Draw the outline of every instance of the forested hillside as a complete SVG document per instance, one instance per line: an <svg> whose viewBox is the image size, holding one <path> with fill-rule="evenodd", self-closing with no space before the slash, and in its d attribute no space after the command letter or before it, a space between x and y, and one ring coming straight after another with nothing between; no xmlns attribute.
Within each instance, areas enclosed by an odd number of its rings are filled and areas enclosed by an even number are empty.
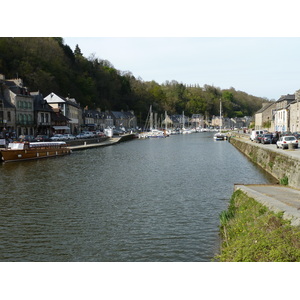
<svg viewBox="0 0 300 300"><path fill-rule="evenodd" d="M233 88L225 90L210 85L198 86L188 86L174 80L160 85L154 81L146 82L139 78L135 78L131 73L115 69L112 63L106 60L100 60L92 55L87 58L82 55L79 44L73 52L69 46L65 44L62 38L0 38L0 73L4 74L8 79L18 77L23 79L25 85L32 91L39 91L45 96L52 92L65 97L74 97L83 107L88 106L91 110L98 107L104 110L134 110L136 115L142 117L146 115L149 109L149 104L153 105L153 110L159 113L166 111L170 114L181 114L184 109L186 116L195 113L201 113L208 117L219 114L219 99L222 98L225 117L239 117L247 115L252 115L261 108L262 104L266 99L253 96L241 91L237 91Z"/></svg>

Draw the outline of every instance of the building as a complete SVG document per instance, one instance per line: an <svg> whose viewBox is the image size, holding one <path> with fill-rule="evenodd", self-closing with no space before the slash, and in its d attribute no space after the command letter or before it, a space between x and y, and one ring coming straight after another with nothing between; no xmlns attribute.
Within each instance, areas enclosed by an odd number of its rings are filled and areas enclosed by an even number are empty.
<svg viewBox="0 0 300 300"><path fill-rule="evenodd" d="M79 133L80 126L82 123L82 110L80 106L80 104L78 104L74 98L70 98L68 97L66 98L59 96L52 92L47 97L46 95L45 99L52 108L60 109L61 113L66 117L69 119L68 125L66 125L64 129L60 128L54 128L54 130L63 130L70 133L75 134Z"/></svg>
<svg viewBox="0 0 300 300"><path fill-rule="evenodd" d="M34 118L36 126L36 134L39 135L46 135L50 136L53 132L52 123L51 117L53 112L53 108L49 105L40 92L31 92L32 97L33 95L34 103Z"/></svg>
<svg viewBox="0 0 300 300"><path fill-rule="evenodd" d="M111 115L114 123L114 126L118 128L119 127L123 127L127 130L132 128L136 128L137 124L137 121L133 111L126 111L128 112L120 111L111 111Z"/></svg>
<svg viewBox="0 0 300 300"><path fill-rule="evenodd" d="M274 130L280 132L290 131L290 103L294 101L295 101L295 94L290 95L289 93L288 95L282 96L276 101L276 108L274 111Z"/></svg>
<svg viewBox="0 0 300 300"><path fill-rule="evenodd" d="M263 103L263 107L258 111L256 112L255 117L255 130L258 130L267 129L272 132L273 131L275 130L274 121L274 113L276 110L276 102L272 102L268 103Z"/></svg>
<svg viewBox="0 0 300 300"><path fill-rule="evenodd" d="M18 79L2 80L2 85L1 90L4 100L3 111L6 124L8 131L12 133L14 132L16 136L25 135L35 135L34 108L34 103L33 98L27 88L23 86L23 82L22 79L16 78Z"/></svg>
<svg viewBox="0 0 300 300"><path fill-rule="evenodd" d="M197 128L198 127L204 127L204 116L201 114L193 114L190 120L191 123L193 127Z"/></svg>

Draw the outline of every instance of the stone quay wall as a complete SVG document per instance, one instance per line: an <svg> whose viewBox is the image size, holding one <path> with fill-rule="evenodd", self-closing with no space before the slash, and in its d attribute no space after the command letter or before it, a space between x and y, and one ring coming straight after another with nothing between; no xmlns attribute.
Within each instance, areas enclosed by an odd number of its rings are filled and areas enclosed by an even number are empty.
<svg viewBox="0 0 300 300"><path fill-rule="evenodd" d="M249 158L253 162L261 167L275 178L280 182L294 188L300 189L300 149L292 150L288 150L276 149L276 145L263 145L255 143L240 137L230 137L230 143Z"/></svg>

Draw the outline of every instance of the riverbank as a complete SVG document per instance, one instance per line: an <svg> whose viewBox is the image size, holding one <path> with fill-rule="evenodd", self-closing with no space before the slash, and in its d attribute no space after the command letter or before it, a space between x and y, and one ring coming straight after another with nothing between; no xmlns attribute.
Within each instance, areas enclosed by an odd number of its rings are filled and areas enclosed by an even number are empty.
<svg viewBox="0 0 300 300"><path fill-rule="evenodd" d="M220 233L222 238L221 253L214 258L222 262L296 262L300 261L300 228L291 225L290 221L284 219L281 212L277 213L273 212L253 198L248 195L238 188L233 194L227 211L222 212L220 216Z"/></svg>
<svg viewBox="0 0 300 300"><path fill-rule="evenodd" d="M278 180L279 185L236 185L227 210L220 213L220 233L222 240L221 253L214 258L219 261L250 261L254 262L263 261L300 261L300 195L299 184L300 150L285 150L277 149L275 145L262 145L251 142L247 136L242 135L230 139L230 141L237 149L243 153L254 163L258 165Z"/></svg>

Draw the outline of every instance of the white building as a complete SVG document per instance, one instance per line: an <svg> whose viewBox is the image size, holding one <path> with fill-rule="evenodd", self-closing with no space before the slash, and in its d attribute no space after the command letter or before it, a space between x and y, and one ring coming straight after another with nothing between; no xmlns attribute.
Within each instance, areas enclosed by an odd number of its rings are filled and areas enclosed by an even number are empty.
<svg viewBox="0 0 300 300"><path fill-rule="evenodd" d="M79 105L74 98L66 98L59 96L52 92L52 93L48 95L45 99L48 103L48 104L54 108L59 108L64 116L65 116L70 119L69 123L69 127L64 128L65 130L69 130L71 132L69 133L77 134L79 131L80 126L82 122L82 110Z"/></svg>

